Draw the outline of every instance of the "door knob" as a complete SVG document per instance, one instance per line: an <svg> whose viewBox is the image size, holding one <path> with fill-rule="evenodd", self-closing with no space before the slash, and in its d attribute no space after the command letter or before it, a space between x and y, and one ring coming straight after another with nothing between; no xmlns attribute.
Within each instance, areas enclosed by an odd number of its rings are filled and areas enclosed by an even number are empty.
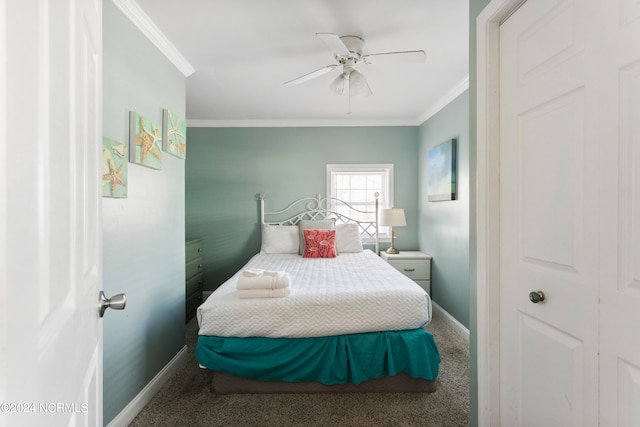
<svg viewBox="0 0 640 427"><path fill-rule="evenodd" d="M532 303L536 304L545 300L545 296L543 292L541 291L534 291L536 292L532 292L529 294L529 298Z"/></svg>
<svg viewBox="0 0 640 427"><path fill-rule="evenodd" d="M104 317L104 313L107 308L111 308L117 310L123 310L126 305L126 298L125 294L119 294L115 295L108 299L106 297L103 291L100 291L100 305L99 309L100 317Z"/></svg>

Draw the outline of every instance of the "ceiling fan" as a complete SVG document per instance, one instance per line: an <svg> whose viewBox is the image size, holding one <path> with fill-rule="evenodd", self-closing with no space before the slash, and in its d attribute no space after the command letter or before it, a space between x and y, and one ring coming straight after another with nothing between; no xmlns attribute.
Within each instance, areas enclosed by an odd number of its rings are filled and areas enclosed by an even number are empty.
<svg viewBox="0 0 640 427"><path fill-rule="evenodd" d="M330 84L330 88L337 94L343 94L346 88L349 96L370 96L372 92L365 77L358 69L359 64L373 65L395 63L424 63L427 54L422 50L403 51L367 54L363 54L364 40L360 37L351 35L341 36L331 33L315 33L333 52L337 62L291 80L283 84L288 87L295 86L330 72L338 68L342 70L339 76Z"/></svg>

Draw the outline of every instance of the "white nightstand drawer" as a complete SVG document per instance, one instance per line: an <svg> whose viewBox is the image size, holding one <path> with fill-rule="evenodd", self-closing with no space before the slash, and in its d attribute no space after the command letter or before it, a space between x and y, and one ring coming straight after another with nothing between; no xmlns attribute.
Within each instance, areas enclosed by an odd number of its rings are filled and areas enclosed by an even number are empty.
<svg viewBox="0 0 640 427"><path fill-rule="evenodd" d="M419 285L431 296L430 274L431 260L431 256L418 251L402 251L398 254L389 254L385 252L380 253L381 258L406 276L414 281Z"/></svg>
<svg viewBox="0 0 640 427"><path fill-rule="evenodd" d="M429 264L423 260L415 261L417 260L389 260L389 263L393 266L398 270L413 280L429 280L430 276L429 268Z"/></svg>

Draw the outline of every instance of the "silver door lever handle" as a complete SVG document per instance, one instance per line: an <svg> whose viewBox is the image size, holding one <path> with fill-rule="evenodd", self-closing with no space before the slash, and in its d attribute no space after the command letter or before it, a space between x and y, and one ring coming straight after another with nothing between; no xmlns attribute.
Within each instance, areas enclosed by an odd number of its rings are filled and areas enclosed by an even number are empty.
<svg viewBox="0 0 640 427"><path fill-rule="evenodd" d="M111 308L117 310L123 310L126 305L126 294L119 294L115 295L108 299L106 297L103 291L100 291L100 317L103 317L105 312L107 308Z"/></svg>

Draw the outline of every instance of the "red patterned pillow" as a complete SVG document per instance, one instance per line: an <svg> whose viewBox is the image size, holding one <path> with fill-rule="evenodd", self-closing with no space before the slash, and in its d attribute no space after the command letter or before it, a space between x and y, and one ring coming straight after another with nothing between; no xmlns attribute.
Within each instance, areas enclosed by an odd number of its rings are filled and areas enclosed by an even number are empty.
<svg viewBox="0 0 640 427"><path fill-rule="evenodd" d="M303 254L303 258L333 258L337 256L335 245L335 230L329 230L314 229L310 230L304 230L305 248Z"/></svg>

